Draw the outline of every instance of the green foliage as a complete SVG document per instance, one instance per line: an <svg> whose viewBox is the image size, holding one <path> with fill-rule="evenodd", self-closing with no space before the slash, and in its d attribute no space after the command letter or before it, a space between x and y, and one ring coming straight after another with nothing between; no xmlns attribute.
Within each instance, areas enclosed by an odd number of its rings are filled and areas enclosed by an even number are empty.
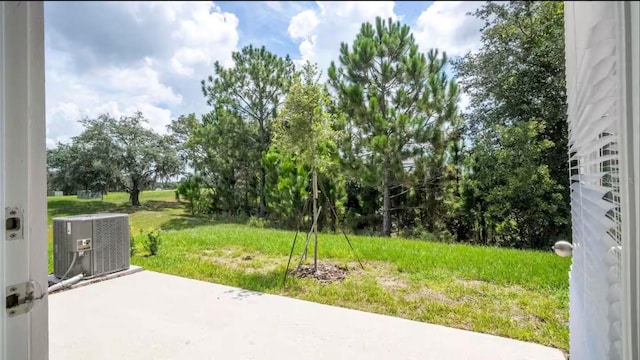
<svg viewBox="0 0 640 360"><path fill-rule="evenodd" d="M162 243L162 234L160 230L154 229L149 229L146 231L140 230L144 237L143 241L144 249L148 252L149 256L153 256L157 255L160 247Z"/></svg>
<svg viewBox="0 0 640 360"><path fill-rule="evenodd" d="M296 76L285 100L284 105L273 125L273 145L280 149L283 155L295 158L300 163L308 167L317 169L321 173L336 170L335 166L337 162L337 142L340 136L340 132L336 130L336 117L328 112L331 100L327 90L319 82L320 74L316 65L306 62Z"/></svg>
<svg viewBox="0 0 640 360"><path fill-rule="evenodd" d="M265 219L252 216L248 219L247 224L249 226L262 229L263 228L267 227L270 225L268 220Z"/></svg>
<svg viewBox="0 0 640 360"><path fill-rule="evenodd" d="M130 236L130 256L134 256L135 255L137 251L135 238L134 236Z"/></svg>
<svg viewBox="0 0 640 360"><path fill-rule="evenodd" d="M158 179L165 179L177 174L180 170L181 164L175 150L172 145L172 140L168 137L159 135L143 126L147 121L139 111L132 116L122 116L118 120L106 117L98 120L106 123L105 129L112 142L116 155L125 186L131 197L131 203L135 206L139 206L139 194L145 187L149 187Z"/></svg>
<svg viewBox="0 0 640 360"><path fill-rule="evenodd" d="M536 159L533 164L527 152L532 149L529 143L513 144L504 152L525 154L525 169L520 168L519 162L499 162L511 170L507 173L514 180L500 186L507 198L521 190L525 194L536 193L538 198L525 196L511 199L518 202L515 206L537 213L538 209L549 209L548 221L532 221L542 226L555 226L537 230L522 224L522 216L511 214L504 202L496 196L472 192L473 198L482 197L489 201L496 200L480 210L500 226L494 229L504 241L514 245L522 241L529 243L539 243L540 232L550 236L549 231L555 236L567 235L570 231L569 186L567 148L566 96L564 42L564 25L563 2L537 1L496 3L490 1L472 15L487 22L481 34L483 46L477 53L470 53L453 64L464 90L470 95L470 110L466 117L470 135L482 143L475 154L487 152L489 145L499 148L505 146L497 139L516 135L501 127L516 127L522 131L530 126L536 127L536 142L545 148L541 155L531 154ZM491 189L492 179L488 176L474 179L473 189ZM515 174L536 176L538 184L525 179L521 182L515 179ZM523 236L523 232L532 239L509 241L505 239ZM530 183L538 185L531 192L521 185ZM499 155L499 151L490 152L492 160ZM535 141L527 137L516 136L523 141ZM489 234L474 234L485 239Z"/></svg>
<svg viewBox="0 0 640 360"><path fill-rule="evenodd" d="M541 165L543 156L554 145L548 140L540 140L539 133L545 130L541 122L531 121L508 127L496 125L493 130L482 135L478 140L470 158L470 172L464 184L465 212L472 217L477 242L519 247L542 248L549 247L557 233L557 229L567 225L563 210L564 206L562 192L563 188L552 179L547 165Z"/></svg>
<svg viewBox="0 0 640 360"><path fill-rule="evenodd" d="M192 215L204 213L207 211L209 204L207 201L205 190L202 186L202 178L197 175L188 175L179 185L176 191L176 196L180 196L188 202L187 206L191 214Z"/></svg>
<svg viewBox="0 0 640 360"><path fill-rule="evenodd" d="M49 190L61 190L68 194L74 194L79 190L89 190L94 192L105 193L110 189L116 188L121 182L117 158L117 151L108 132L108 115L102 115L97 119L84 119L79 121L85 128L81 134L73 138L71 144L58 144L57 149L47 150L47 159L49 179Z"/></svg>
<svg viewBox="0 0 640 360"><path fill-rule="evenodd" d="M305 166L293 156L287 156L273 145L265 155L264 162L268 170L267 185L267 191L268 207L270 211L270 219L274 222L288 228L295 228L300 222L300 218L305 215L302 211L305 204L308 200L310 191L309 189L310 183L309 168ZM309 210L310 206L305 207Z"/></svg>
<svg viewBox="0 0 640 360"><path fill-rule="evenodd" d="M265 47L257 48L250 45L231 55L235 66L225 69L218 61L214 65L215 76L211 76L201 82L202 90L208 104L214 108L214 116L225 116L229 114L240 119L246 127L242 133L231 132L224 135L228 137L238 136L251 142L244 147L258 160L252 163L258 165L259 179L257 192L259 199L259 213L264 216L267 210L266 187L267 170L259 160L269 149L272 139L272 122L280 105L285 97L291 82L294 66L289 57L282 58L268 51ZM217 114L224 111L225 115Z"/></svg>
<svg viewBox="0 0 640 360"><path fill-rule="evenodd" d="M453 119L457 113L458 89L456 83L447 78L444 68L447 63L446 54L440 55L437 49L429 51L428 56L420 53L408 26L392 20L387 21L377 18L374 24L364 23L350 48L346 43L341 45L339 66L332 62L328 72L331 86L337 95L338 106L347 116L345 124L346 140L342 143L346 166L366 185L380 188L383 195L383 234L388 236L391 232L391 190L401 182L404 173L403 162L421 154L433 142L437 142L442 126Z"/></svg>
<svg viewBox="0 0 640 360"><path fill-rule="evenodd" d="M320 230L342 230L363 234L402 235L445 242L460 241L514 247L539 248L570 233L565 111L563 4L554 2L488 2L472 15L485 21L480 50L453 61L456 78L449 78L445 70L450 63L444 51L418 48L409 27L391 19L364 23L350 44L341 44L339 58L328 68L328 84L321 83L318 68L308 62L296 70L289 56L279 57L263 47L246 46L233 54L230 68L215 62L212 75L200 83L211 112L199 117L193 114L178 117L168 126L169 136L161 136L147 129L141 113L116 119L106 115L81 121L86 129L70 143L47 152L49 189L74 193L79 190L106 191L127 190L132 203L137 205L140 191L152 187L167 187L183 166L194 171L177 185L176 199L183 199L190 214L208 214L197 219L249 219L256 226L267 224L291 229L311 227L312 174L316 172L320 193L317 204L322 207L318 223ZM472 103L467 114L460 114L458 80Z"/></svg>
<svg viewBox="0 0 640 360"><path fill-rule="evenodd" d="M78 190L80 189L106 193L108 189L124 188L129 192L132 205L139 206L139 192L153 186L157 180L167 179L179 172L181 164L169 137L159 135L143 126L147 121L139 111L132 116L126 116L116 119L105 113L94 119L84 119L79 122L85 127L81 134L73 138L70 145L59 144L58 148L48 153L48 161L50 188L59 188Z"/></svg>

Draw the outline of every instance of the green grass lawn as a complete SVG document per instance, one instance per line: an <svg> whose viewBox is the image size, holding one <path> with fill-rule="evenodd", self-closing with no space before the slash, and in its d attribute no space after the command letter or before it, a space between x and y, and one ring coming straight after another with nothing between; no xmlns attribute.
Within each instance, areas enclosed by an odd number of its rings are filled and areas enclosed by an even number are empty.
<svg viewBox="0 0 640 360"><path fill-rule="evenodd" d="M138 251L131 262L150 270L322 303L405 318L540 343L566 351L568 347L568 271L570 260L558 257L549 252L526 251L428 242L412 240L354 236L350 238L365 267L362 271L342 235L320 234L319 254L321 261L348 267L349 273L344 281L326 284L309 279L288 278L286 288L281 287L294 232L256 228L242 224L224 223L187 215L181 205L175 201L173 191L148 191L141 194L142 207L136 209L124 204L128 199L127 194L110 194L103 200L78 200L73 197L49 197L49 225L52 217L102 211L129 212L132 231L135 236ZM163 228L163 241L158 255L150 257L144 252L139 229ZM302 250L304 234L294 250L296 264ZM50 252L52 236L49 230ZM49 265L52 272L52 254Z"/></svg>

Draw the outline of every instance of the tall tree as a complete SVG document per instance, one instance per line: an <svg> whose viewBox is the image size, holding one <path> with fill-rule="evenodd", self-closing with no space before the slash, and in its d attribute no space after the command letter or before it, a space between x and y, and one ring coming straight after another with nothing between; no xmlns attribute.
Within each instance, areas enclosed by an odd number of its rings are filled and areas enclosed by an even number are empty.
<svg viewBox="0 0 640 360"><path fill-rule="evenodd" d="M162 136L143 126L147 121L139 111L132 116L125 116L115 119L107 115L99 117L97 121L105 122L105 130L113 144L114 158L119 166L126 189L130 196L132 206L140 206L139 195L142 190L149 187L157 180L176 175L180 172L182 164L175 149L172 145L172 140L167 136Z"/></svg>
<svg viewBox="0 0 640 360"><path fill-rule="evenodd" d="M249 215L254 208L255 178L257 165L260 164L261 154L255 151L255 144L258 136L255 128L244 122L235 114L222 108L202 116L202 123L196 127L188 143L194 154L193 161L194 167L208 186L214 190L214 204L213 209L232 214L240 210Z"/></svg>
<svg viewBox="0 0 640 360"><path fill-rule="evenodd" d="M73 149L71 144L58 143L55 149L47 149L48 189L53 191L60 190L67 194L74 194L80 187L77 182L78 178L74 176L73 166L77 152Z"/></svg>
<svg viewBox="0 0 640 360"><path fill-rule="evenodd" d="M481 243L523 248L544 248L551 245L558 234L557 229L562 226L566 226L568 221L562 212L563 206L562 187L550 178L549 167L540 161L552 146L552 141L540 139L539 134L544 131L544 124L536 121L529 121L510 126L495 125L491 131L485 131L478 138L470 159L470 172L464 186L465 196L465 209L468 215L472 217L476 240Z"/></svg>
<svg viewBox="0 0 640 360"><path fill-rule="evenodd" d="M216 111L223 108L239 116L249 125L256 126L258 135L255 140L254 148L260 155L261 160L269 148L272 138L271 122L275 117L278 109L281 105L290 83L294 67L289 57L282 58L266 50L264 46L259 49L251 45L244 47L241 51L232 53L234 66L230 68L224 68L218 61L214 65L215 76L209 76L207 80L202 80L201 84L203 93L207 100L208 105L213 106ZM265 216L267 208L266 193L265 189L267 174L267 169L263 162L258 162L260 180L259 185L259 213Z"/></svg>
<svg viewBox="0 0 640 360"><path fill-rule="evenodd" d="M100 192L104 195L109 187L113 187L120 182L118 164L114 159L117 155L111 135L108 128L109 124L109 119L108 115L101 115L95 119L86 118L80 121L84 129L79 135L73 138L72 148L74 152L74 161L72 162L73 172L78 179L78 183L84 183L84 189Z"/></svg>
<svg viewBox="0 0 640 360"><path fill-rule="evenodd" d="M424 151L426 145L433 136L433 128L457 114L458 86L446 77L443 69L447 63L446 54L440 55L437 50L430 51L428 58L419 51L409 27L391 19L387 21L377 18L374 24L364 23L351 48L345 43L341 44L339 66L332 62L328 72L330 83L338 98L339 105L347 115L347 147L345 153L352 169L363 175L364 181L381 188L383 196L383 235L389 236L392 228L391 205L391 190L399 181L393 174L402 174L404 161Z"/></svg>
<svg viewBox="0 0 640 360"><path fill-rule="evenodd" d="M185 166L193 166L192 162L193 156L188 145L188 142L194 131L194 130L200 123L194 112L188 115L181 115L176 119L172 120L167 126L168 132L179 157L181 158Z"/></svg>
<svg viewBox="0 0 640 360"><path fill-rule="evenodd" d="M336 118L327 112L331 104L329 94L325 87L319 83L319 73L316 65L306 62L299 73L297 73L279 116L274 123L274 145L280 149L287 156L294 157L297 161L311 169L312 177L313 224L312 231L315 235L314 250L314 270L317 270L318 232L318 172L324 172L335 169L337 154L337 142L339 133L336 129ZM325 209L326 213L332 210Z"/></svg>
<svg viewBox="0 0 640 360"><path fill-rule="evenodd" d="M52 181L73 188L105 192L109 188L123 186L129 194L132 205L139 206L139 195L141 191L153 185L156 180L165 180L179 173L182 164L173 145L175 141L168 136L162 136L143 126L147 121L139 111L132 116L122 116L118 120L105 113L93 119L86 118L79 122L85 127L81 134L73 138L71 145L58 144L58 148L48 153L48 164Z"/></svg>
<svg viewBox="0 0 640 360"><path fill-rule="evenodd" d="M564 217L569 220L569 188L567 146L566 98L564 40L564 13L563 2L545 1L515 1L496 3L489 1L471 15L486 21L481 38L483 46L478 52L468 54L454 63L454 68L463 88L470 96L470 110L466 117L471 137L486 136L494 125L509 126L523 124L533 120L540 122L544 125L538 134L539 140L546 140L551 147L540 157L540 163L548 166L551 179L561 186L565 205L560 209ZM569 231L569 224L565 226L556 230L560 232Z"/></svg>

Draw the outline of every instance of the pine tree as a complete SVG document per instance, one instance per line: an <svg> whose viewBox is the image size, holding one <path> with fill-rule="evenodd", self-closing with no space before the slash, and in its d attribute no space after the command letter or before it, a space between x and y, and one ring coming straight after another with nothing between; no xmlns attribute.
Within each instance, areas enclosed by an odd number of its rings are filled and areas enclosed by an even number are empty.
<svg viewBox="0 0 640 360"><path fill-rule="evenodd" d="M434 131L445 120L454 116L457 112L458 90L456 84L448 79L444 73L444 67L447 62L446 54L440 55L437 50L429 51L429 58L420 52L409 27L391 19L387 21L377 18L374 24L364 23L351 48L345 43L341 44L339 66L332 62L328 72L331 86L336 93L340 107L347 117L346 130L348 138L344 152L352 170L383 191L383 234L388 237L391 233L391 191L399 179L394 175L403 173L403 162L425 151Z"/></svg>

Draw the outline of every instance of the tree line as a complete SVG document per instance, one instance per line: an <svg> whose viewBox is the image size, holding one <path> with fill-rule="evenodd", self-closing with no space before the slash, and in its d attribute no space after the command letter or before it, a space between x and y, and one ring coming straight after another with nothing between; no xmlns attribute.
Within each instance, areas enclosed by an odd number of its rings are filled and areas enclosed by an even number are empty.
<svg viewBox="0 0 640 360"><path fill-rule="evenodd" d="M344 229L355 232L527 248L543 248L570 233L565 79L563 2L488 2L471 15L484 20L481 49L451 61L441 49L420 50L407 24L378 17L374 23L363 23L353 42L341 44L339 57L326 70L309 63L297 67L288 56L281 57L262 47L247 46L232 54L233 66L224 67L216 61L212 75L201 82L202 93L212 111L204 115L184 114L168 124L166 136L147 128L142 113L115 119L107 114L82 121L85 130L70 142L48 152L49 188L71 192L82 189L101 191L124 189L131 194L132 204L137 205L139 192L158 181L184 174L176 192L192 213L261 218L279 227L294 228L312 224L310 197L313 179L317 179L320 230ZM461 90L470 96L470 106L465 112L460 109Z"/></svg>

